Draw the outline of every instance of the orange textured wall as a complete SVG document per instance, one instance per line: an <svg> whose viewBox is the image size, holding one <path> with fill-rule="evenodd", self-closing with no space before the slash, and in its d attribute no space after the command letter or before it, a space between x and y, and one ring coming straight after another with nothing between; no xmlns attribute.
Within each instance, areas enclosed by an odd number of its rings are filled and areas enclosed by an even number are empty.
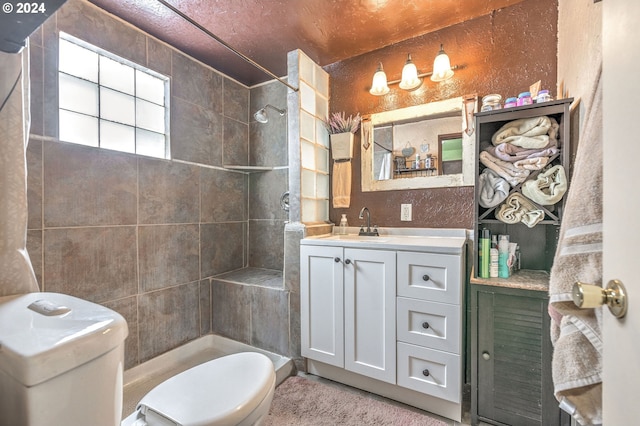
<svg viewBox="0 0 640 426"><path fill-rule="evenodd" d="M329 72L331 80L330 111L364 115L476 93L480 97L490 93L498 93L505 97L517 95L538 80L555 95L557 68L557 34L558 0L528 0L476 19L324 67ZM363 205L370 209L373 222L380 226L427 227L456 227L473 228L473 187L446 188L402 191L362 192L360 182L360 152L358 139L354 152L351 206L347 209L330 209L330 221L337 223L342 213L346 213L352 227L361 222L356 218ZM381 97L372 96L368 92L377 63L382 61L389 80L399 79L406 56L410 53L420 72L430 71L441 42L454 65L463 65L450 81L435 84L427 78L418 90L411 92L400 91L397 85L391 86L391 93ZM403 202L413 204L413 221L400 222L400 206Z"/></svg>

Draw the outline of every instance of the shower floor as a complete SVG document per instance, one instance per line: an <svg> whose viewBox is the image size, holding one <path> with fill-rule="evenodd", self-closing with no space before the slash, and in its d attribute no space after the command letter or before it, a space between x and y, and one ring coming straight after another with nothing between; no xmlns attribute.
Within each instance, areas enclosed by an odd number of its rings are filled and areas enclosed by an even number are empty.
<svg viewBox="0 0 640 426"><path fill-rule="evenodd" d="M288 358L219 336L213 335L207 335L179 347L124 372L123 403L123 410L122 415L123 419L134 411L141 398L158 384L179 373L202 363L227 355L240 352L257 352L262 353L270 358L274 364L278 385L294 372L293 362Z"/></svg>

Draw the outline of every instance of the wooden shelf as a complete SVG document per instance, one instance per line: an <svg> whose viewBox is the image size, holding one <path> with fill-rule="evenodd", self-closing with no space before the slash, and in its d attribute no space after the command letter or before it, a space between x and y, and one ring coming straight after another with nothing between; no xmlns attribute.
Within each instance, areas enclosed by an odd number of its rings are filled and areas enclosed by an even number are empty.
<svg viewBox="0 0 640 426"><path fill-rule="evenodd" d="M531 270L523 269L517 271L511 276L508 278L485 278L475 277L473 271L472 272L470 280L471 284L521 289L548 292L549 286L549 272L542 270Z"/></svg>

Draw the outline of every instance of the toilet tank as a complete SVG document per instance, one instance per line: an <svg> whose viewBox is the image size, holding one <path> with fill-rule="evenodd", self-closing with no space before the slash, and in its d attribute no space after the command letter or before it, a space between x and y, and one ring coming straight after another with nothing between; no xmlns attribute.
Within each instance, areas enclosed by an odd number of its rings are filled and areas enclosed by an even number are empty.
<svg viewBox="0 0 640 426"><path fill-rule="evenodd" d="M54 293L29 293L21 295L0 298L0 426L37 426L66 425L116 426L120 424L122 405L122 386L124 350L124 341L128 333L127 324L121 315L103 306L67 295Z"/></svg>

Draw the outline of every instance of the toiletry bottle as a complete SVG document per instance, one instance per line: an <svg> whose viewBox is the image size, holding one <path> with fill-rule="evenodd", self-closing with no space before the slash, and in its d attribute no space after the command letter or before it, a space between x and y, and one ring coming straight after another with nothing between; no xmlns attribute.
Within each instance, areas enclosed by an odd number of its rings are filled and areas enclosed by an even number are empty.
<svg viewBox="0 0 640 426"><path fill-rule="evenodd" d="M339 228L338 233L341 235L345 235L347 234L347 230L348 224L346 214L342 214L341 219L339 224Z"/></svg>
<svg viewBox="0 0 640 426"><path fill-rule="evenodd" d="M508 235L500 235L498 246L498 276L501 278L509 278L509 268L508 264L509 250L509 239Z"/></svg>
<svg viewBox="0 0 640 426"><path fill-rule="evenodd" d="M489 278L490 254L490 247L491 237L489 229L484 228L481 235L480 239L481 243L481 255L480 278Z"/></svg>
<svg viewBox="0 0 640 426"><path fill-rule="evenodd" d="M497 278L499 275L499 250L496 248L491 248L490 251L490 258L489 277L492 278Z"/></svg>

